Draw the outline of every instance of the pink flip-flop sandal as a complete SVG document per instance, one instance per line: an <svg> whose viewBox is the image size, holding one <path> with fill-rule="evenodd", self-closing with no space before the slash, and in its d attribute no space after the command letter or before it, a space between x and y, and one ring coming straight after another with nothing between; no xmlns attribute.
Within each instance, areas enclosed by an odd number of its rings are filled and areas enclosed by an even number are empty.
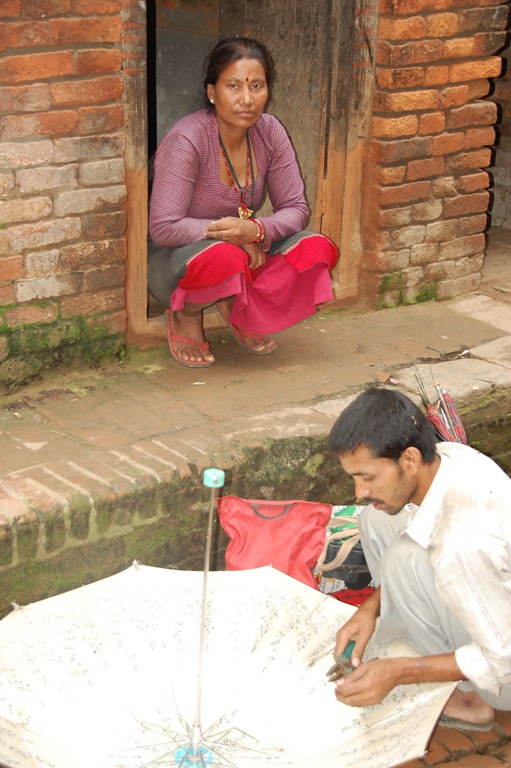
<svg viewBox="0 0 511 768"><path fill-rule="evenodd" d="M272 354L279 346L273 341L269 335L265 335L255 334L248 331L241 330L231 323L230 316L220 301L216 306L223 319L232 331L237 342L241 347L252 354L262 356ZM245 343L244 339L251 339L262 345L265 345L265 349L260 351L249 346Z"/></svg>
<svg viewBox="0 0 511 768"><path fill-rule="evenodd" d="M173 330L171 309L165 310L165 318L169 347L171 354L175 361L184 366L194 368L210 367L214 361L196 361L184 360L179 356L175 347L175 343L184 344L196 348L202 355L210 349L210 345L208 341L202 343L192 339L175 334Z"/></svg>

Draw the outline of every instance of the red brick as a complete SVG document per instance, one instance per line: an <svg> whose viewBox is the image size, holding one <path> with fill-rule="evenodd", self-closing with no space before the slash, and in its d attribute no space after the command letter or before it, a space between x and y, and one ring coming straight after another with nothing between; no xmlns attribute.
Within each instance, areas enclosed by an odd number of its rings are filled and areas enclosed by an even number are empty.
<svg viewBox="0 0 511 768"><path fill-rule="evenodd" d="M16 300L14 284L9 283L3 284L5 285L0 284L0 305L4 306L11 305L15 304Z"/></svg>
<svg viewBox="0 0 511 768"><path fill-rule="evenodd" d="M0 88L0 113L13 114L17 113L36 112L49 109L50 105L49 84L36 83L31 85Z"/></svg>
<svg viewBox="0 0 511 768"><path fill-rule="evenodd" d="M17 198L12 198L5 201L0 201L0 225L20 222L35 221L48 217L52 211L52 199L47 195L23 199Z"/></svg>
<svg viewBox="0 0 511 768"><path fill-rule="evenodd" d="M57 304L52 304L41 307L36 305L24 306L20 306L6 312L7 326L12 327L28 324L46 324L54 322L58 317L58 313L59 309Z"/></svg>
<svg viewBox="0 0 511 768"><path fill-rule="evenodd" d="M475 234L458 238L445 243L440 243L439 258L443 259L447 258L454 259L481 253L485 250L486 239L484 233Z"/></svg>
<svg viewBox="0 0 511 768"><path fill-rule="evenodd" d="M414 138L391 141L374 141L373 146L378 152L380 162L387 163L392 163L415 158L426 157L428 154L428 143L429 139L414 137Z"/></svg>
<svg viewBox="0 0 511 768"><path fill-rule="evenodd" d="M412 182L394 187L386 187L381 190L381 204L386 205L403 203L429 199L431 196L431 183L428 181L421 181L417 182Z"/></svg>
<svg viewBox="0 0 511 768"><path fill-rule="evenodd" d="M425 69L422 67L407 67L394 69L390 69L379 67L376 71L376 81L381 88L391 89L400 88L408 88L421 86L424 82L425 74ZM445 66L445 82L447 82L448 70Z"/></svg>
<svg viewBox="0 0 511 768"><path fill-rule="evenodd" d="M468 149L485 146L492 146L495 142L495 129L489 126L487 127L475 128L466 130L464 148Z"/></svg>
<svg viewBox="0 0 511 768"><path fill-rule="evenodd" d="M432 113L426 113L420 116L419 129L419 133L423 135L430 134L436 134L442 132L445 128L445 112L434 112Z"/></svg>
<svg viewBox="0 0 511 768"><path fill-rule="evenodd" d="M444 170L444 161L443 157L435 157L433 158L429 158L414 160L408 163L406 176L407 180L413 181L418 179L422 179L443 174Z"/></svg>
<svg viewBox="0 0 511 768"><path fill-rule="evenodd" d="M18 138L23 138L40 135L57 135L63 133L70 133L75 129L78 123L78 114L74 111L63 111L56 112L49 112L38 115L22 116L21 115L4 118L3 126L1 135L3 140L10 140Z"/></svg>
<svg viewBox="0 0 511 768"><path fill-rule="evenodd" d="M124 211L111 213L82 215L82 230L84 239L95 239L114 238L124 234L126 230L126 215Z"/></svg>
<svg viewBox="0 0 511 768"><path fill-rule="evenodd" d="M472 81L468 84L469 88L469 101L473 101L485 98L490 92L491 84L489 80L485 79L479 79L481 80Z"/></svg>
<svg viewBox="0 0 511 768"><path fill-rule="evenodd" d="M406 15L424 12L429 10L436 11L447 9L456 4L453 0L380 0L380 13L402 14Z"/></svg>
<svg viewBox="0 0 511 768"><path fill-rule="evenodd" d="M406 41L423 38L426 31L426 23L424 17L420 16L414 16L405 19L388 17L381 17L379 23L378 34L381 39L396 40Z"/></svg>
<svg viewBox="0 0 511 768"><path fill-rule="evenodd" d="M122 63L121 52L117 49L112 49L105 48L101 49L78 50L75 55L75 70L78 75L103 74L120 72Z"/></svg>
<svg viewBox="0 0 511 768"><path fill-rule="evenodd" d="M23 258L20 256L12 256L10 257L6 257L0 258L0 281L5 282L22 278L24 273L23 266Z"/></svg>
<svg viewBox="0 0 511 768"><path fill-rule="evenodd" d="M449 69L447 65L435 65L435 66L424 67L424 85L426 86L445 85L448 81L449 73Z"/></svg>
<svg viewBox="0 0 511 768"><path fill-rule="evenodd" d="M406 166L396 166L386 167L378 166L376 170L376 180L383 185L388 184L398 184L405 180Z"/></svg>
<svg viewBox="0 0 511 768"><path fill-rule="evenodd" d="M60 264L63 270L78 270L92 267L96 265L104 265L111 262L124 261L126 258L126 241L124 239L97 241L93 242L79 243L61 248L61 253Z"/></svg>
<svg viewBox="0 0 511 768"><path fill-rule="evenodd" d="M443 45L441 40L428 40L424 41L416 41L406 44L400 46L396 45L391 45L388 55L389 60L388 62L391 66L404 65L411 65L421 63L425 63L429 64L443 58Z"/></svg>
<svg viewBox="0 0 511 768"><path fill-rule="evenodd" d="M438 91L434 89L427 90L422 88L421 90L405 91L401 91L398 93L386 93L380 92L375 95L374 108L376 112L381 111L404 112L438 108L439 104L440 96Z"/></svg>
<svg viewBox="0 0 511 768"><path fill-rule="evenodd" d="M407 116L391 118L392 117L373 117L372 132L374 136L381 137L389 137L410 136L416 134L418 127L418 119L416 115L407 115Z"/></svg>
<svg viewBox="0 0 511 768"><path fill-rule="evenodd" d="M111 75L84 81L70 81L51 84L51 93L52 103L57 106L62 106L99 103L109 101L115 101L120 97L123 91L123 82L120 75Z"/></svg>
<svg viewBox="0 0 511 768"><path fill-rule="evenodd" d="M64 165L66 166L31 168L21 169L16 172L16 181L22 195L41 192L55 189L59 187L64 187L68 189L77 187L77 165Z"/></svg>
<svg viewBox="0 0 511 768"><path fill-rule="evenodd" d="M48 22L33 22L13 22L6 24L3 33L5 48L20 48L48 46L52 44Z"/></svg>
<svg viewBox="0 0 511 768"><path fill-rule="evenodd" d="M471 151L463 152L447 160L447 170L451 173L456 173L460 171L485 168L491 165L492 160L490 148L476 151Z"/></svg>
<svg viewBox="0 0 511 768"><path fill-rule="evenodd" d="M20 15L21 5L21 0L3 0L2 5L2 13L4 18L11 17L17 17Z"/></svg>
<svg viewBox="0 0 511 768"><path fill-rule="evenodd" d="M443 37L447 37L458 33L458 14L454 13L438 13L434 14L431 14L426 17L426 36L432 38Z"/></svg>
<svg viewBox="0 0 511 768"><path fill-rule="evenodd" d="M487 218L486 214L482 214L457 219L445 220L430 223L426 225L426 242L444 242L468 235L480 233L485 230L487 223ZM450 729L441 727L441 733L445 735ZM436 734L437 738L439 738L440 729L437 729ZM441 743L446 743L443 739Z"/></svg>
<svg viewBox="0 0 511 768"><path fill-rule="evenodd" d="M482 189L486 189L490 184L490 179L489 174L485 171L480 171L479 173L467 174L456 179L456 187L461 192L473 192Z"/></svg>
<svg viewBox="0 0 511 768"><path fill-rule="evenodd" d="M461 195L454 198L446 198L444 202L444 215L447 217L462 216L473 213L480 213L487 210L489 201L489 192L485 191L483 192Z"/></svg>
<svg viewBox="0 0 511 768"><path fill-rule="evenodd" d="M0 143L0 165L16 168L32 165L33 166L47 162L52 159L53 149L52 142L47 140L21 143L22 142L6 142Z"/></svg>
<svg viewBox="0 0 511 768"><path fill-rule="evenodd" d="M123 6L122 0L72 0L72 7L73 13L81 15L90 15L111 14L120 13ZM169 7L167 2L165 7Z"/></svg>
<svg viewBox="0 0 511 768"><path fill-rule="evenodd" d="M474 39L471 37L467 38L454 38L445 41L443 47L443 58L467 58L474 55Z"/></svg>
<svg viewBox="0 0 511 768"><path fill-rule="evenodd" d="M493 125L497 119L497 105L491 102L481 101L480 102L468 104L462 107L452 109L448 115L447 128L456 128L474 125Z"/></svg>
<svg viewBox="0 0 511 768"><path fill-rule="evenodd" d="M464 84L465 85L454 86L448 87L442 90L440 100L440 109L447 109L453 107L458 107L467 103L469 99L469 90L468 86Z"/></svg>
<svg viewBox="0 0 511 768"><path fill-rule="evenodd" d="M41 248L47 245L63 242L68 242L79 237L81 232L81 223L78 217L70 217L69 219L42 221L36 223L24 224L12 227L8 231L10 246L13 252L20 253L26 249Z"/></svg>
<svg viewBox="0 0 511 768"><path fill-rule="evenodd" d="M429 137L429 143L430 153L435 156L456 153L464 147L464 134L461 132L456 132L454 133L445 133Z"/></svg>
<svg viewBox="0 0 511 768"><path fill-rule="evenodd" d="M44 19L52 16L60 16L69 13L71 9L70 0L23 0L23 16L26 17L35 19L40 18Z"/></svg>
<svg viewBox="0 0 511 768"><path fill-rule="evenodd" d="M504 47L506 43L507 33L504 31L500 32L493 32L485 33L481 32L475 35L473 52L475 56L479 56L492 55Z"/></svg>
<svg viewBox="0 0 511 768"><path fill-rule="evenodd" d="M83 287L84 292L96 291L108 288L114 288L124 284L126 277L126 271L124 266L111 265L105 266L95 270L90 270L85 273Z"/></svg>
<svg viewBox="0 0 511 768"><path fill-rule="evenodd" d="M114 105L102 107L89 107L78 109L78 133L81 135L89 134L106 133L113 130L122 128L124 124L124 108L120 105Z"/></svg>
<svg viewBox="0 0 511 768"><path fill-rule="evenodd" d="M7 56L0 63L0 79L7 83L27 81L37 81L55 77L61 77L73 74L73 55L71 51L63 52L35 53L29 56L25 55Z"/></svg>
<svg viewBox="0 0 511 768"><path fill-rule="evenodd" d="M464 8L459 10L459 29L460 33L469 32L473 31L477 32L483 29L492 30L505 29L507 25L509 13L509 8L507 3L498 7L486 8Z"/></svg>
<svg viewBox="0 0 511 768"><path fill-rule="evenodd" d="M61 309L61 316L65 319L70 317L99 315L105 312L118 311L124 311L125 299L123 288L109 291L101 291L97 293L62 298L60 303Z"/></svg>
<svg viewBox="0 0 511 768"><path fill-rule="evenodd" d="M502 768L502 762L494 757L486 755L472 754L461 758L458 763L461 768Z"/></svg>
<svg viewBox="0 0 511 768"><path fill-rule="evenodd" d="M120 14L114 16L70 19L72 18L62 18L54 20L50 20L50 27L53 39L57 45L82 43L120 42L121 38L122 22Z"/></svg>
<svg viewBox="0 0 511 768"><path fill-rule="evenodd" d="M497 77L500 75L502 68L502 59L499 57L491 57L487 59L461 63L457 63L450 65L450 71L449 78L450 82L458 82Z"/></svg>

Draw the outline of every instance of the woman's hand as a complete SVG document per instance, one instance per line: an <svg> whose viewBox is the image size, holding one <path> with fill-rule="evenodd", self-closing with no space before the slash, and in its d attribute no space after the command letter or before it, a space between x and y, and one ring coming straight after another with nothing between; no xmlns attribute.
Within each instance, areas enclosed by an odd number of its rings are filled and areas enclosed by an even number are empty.
<svg viewBox="0 0 511 768"><path fill-rule="evenodd" d="M244 245L244 249L247 253L249 258L248 261L248 265L251 270L254 270L260 267L265 263L266 255L259 247L253 244Z"/></svg>
<svg viewBox="0 0 511 768"><path fill-rule="evenodd" d="M249 219L242 219L235 217L225 217L210 223L206 229L205 234L206 238L228 242L240 246L244 246L253 243L259 233L259 229L255 223Z"/></svg>

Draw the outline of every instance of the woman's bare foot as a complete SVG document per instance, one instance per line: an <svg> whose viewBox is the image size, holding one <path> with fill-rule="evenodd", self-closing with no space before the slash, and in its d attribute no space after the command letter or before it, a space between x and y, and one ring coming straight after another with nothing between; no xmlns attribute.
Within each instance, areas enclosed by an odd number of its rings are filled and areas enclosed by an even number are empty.
<svg viewBox="0 0 511 768"><path fill-rule="evenodd" d="M475 724L487 724L493 721L495 714L495 709L488 704L474 691L466 691L456 688L447 703L444 709L443 714L451 718Z"/></svg>
<svg viewBox="0 0 511 768"><path fill-rule="evenodd" d="M186 308L176 313L170 309L165 312L170 351L176 361L188 367L206 367L212 365L215 361L215 356L210 352L209 344L204 337L202 308L199 310Z"/></svg>
<svg viewBox="0 0 511 768"><path fill-rule="evenodd" d="M267 355L273 353L278 347L269 334L256 334L245 331L232 324L231 317L232 301L227 300L217 302L217 307L222 317L231 329L239 345L251 353L258 355Z"/></svg>

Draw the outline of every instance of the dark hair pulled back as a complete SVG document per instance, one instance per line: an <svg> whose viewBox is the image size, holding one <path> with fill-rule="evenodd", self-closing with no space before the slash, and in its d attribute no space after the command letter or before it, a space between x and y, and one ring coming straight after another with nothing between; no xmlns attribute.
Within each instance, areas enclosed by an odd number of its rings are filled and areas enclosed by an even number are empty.
<svg viewBox="0 0 511 768"><path fill-rule="evenodd" d="M203 83L204 93L204 102L205 106L211 107L207 94L207 85L214 85L225 68L235 61L242 59L253 59L260 62L264 70L270 100L275 77L275 65L272 57L265 45L254 39L234 36L222 39L215 46L209 54L204 63L204 79Z"/></svg>

